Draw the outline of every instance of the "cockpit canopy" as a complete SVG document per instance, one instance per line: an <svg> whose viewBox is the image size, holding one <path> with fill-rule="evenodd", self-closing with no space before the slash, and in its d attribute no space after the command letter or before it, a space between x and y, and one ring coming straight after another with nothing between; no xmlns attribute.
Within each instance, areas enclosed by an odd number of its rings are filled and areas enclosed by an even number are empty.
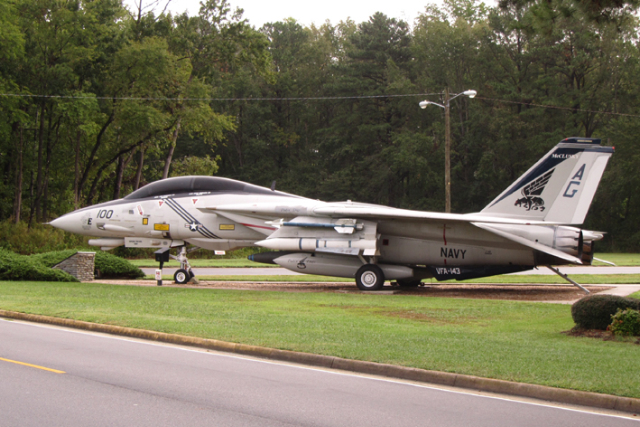
<svg viewBox="0 0 640 427"><path fill-rule="evenodd" d="M185 176L164 179L148 184L123 198L127 200L135 200L167 195L173 195L195 193L239 193L262 194L285 196L291 196L285 193L278 192L262 187L226 178L205 176Z"/></svg>

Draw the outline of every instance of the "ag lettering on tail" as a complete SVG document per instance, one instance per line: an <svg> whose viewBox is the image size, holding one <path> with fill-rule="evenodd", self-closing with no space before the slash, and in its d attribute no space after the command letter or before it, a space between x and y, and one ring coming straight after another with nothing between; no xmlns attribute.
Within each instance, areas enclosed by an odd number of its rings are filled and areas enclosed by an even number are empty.
<svg viewBox="0 0 640 427"><path fill-rule="evenodd" d="M614 153L612 147L600 146L600 139L584 138L567 138L551 150L538 162L480 212L481 214L496 217L526 219L565 224L582 224L584 220L610 156Z"/></svg>

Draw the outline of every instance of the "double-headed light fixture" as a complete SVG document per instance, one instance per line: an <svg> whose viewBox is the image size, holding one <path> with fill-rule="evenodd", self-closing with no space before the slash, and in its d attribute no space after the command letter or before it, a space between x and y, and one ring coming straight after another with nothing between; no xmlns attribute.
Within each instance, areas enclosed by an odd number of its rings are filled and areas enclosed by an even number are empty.
<svg viewBox="0 0 640 427"><path fill-rule="evenodd" d="M450 213L451 211L451 175L450 168L451 170L450 161L451 144L450 131L450 101L459 96L464 95L470 98L474 98L477 94L477 91L473 90L467 90L461 93L455 94L451 98L447 88L444 93L445 96L444 105L434 102L426 100L421 101L419 105L422 109L426 109L429 104L435 105L445 110L445 212Z"/></svg>

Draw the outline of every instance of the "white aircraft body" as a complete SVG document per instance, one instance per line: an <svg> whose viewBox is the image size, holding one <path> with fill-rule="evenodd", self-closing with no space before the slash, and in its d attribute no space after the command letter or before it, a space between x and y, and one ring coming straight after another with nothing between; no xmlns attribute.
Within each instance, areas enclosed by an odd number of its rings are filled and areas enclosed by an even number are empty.
<svg viewBox="0 0 640 427"><path fill-rule="evenodd" d="M148 248L178 248L182 267L175 275L176 282L185 283L193 276L186 255L186 246L218 251L229 251L240 247L255 246L278 251L251 255L253 261L274 263L293 271L311 274L354 278L361 290L379 290L386 280L393 280L402 286L417 286L421 279L434 277L438 280L475 278L527 270L540 266L575 264L591 264L593 257L593 242L602 238L604 233L585 230L575 227L583 223L613 148L600 145L600 139L568 138L562 141L479 213L457 214L415 211L354 202L323 202L221 177L190 176L171 178L151 183L121 199L80 209L52 221L50 225L72 232L96 237L89 244L108 250L118 246Z"/></svg>

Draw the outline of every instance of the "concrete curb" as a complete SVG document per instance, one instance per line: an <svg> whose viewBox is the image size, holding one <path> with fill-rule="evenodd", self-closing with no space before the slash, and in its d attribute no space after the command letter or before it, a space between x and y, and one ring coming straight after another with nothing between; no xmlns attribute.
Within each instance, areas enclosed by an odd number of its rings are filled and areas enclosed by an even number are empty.
<svg viewBox="0 0 640 427"><path fill-rule="evenodd" d="M0 317L43 323L117 335L190 346L263 358L334 369L442 385L539 399L561 403L572 404L640 414L640 399L565 389L458 374L427 370L372 362L353 360L336 357L262 347L151 331L47 316L0 310Z"/></svg>

